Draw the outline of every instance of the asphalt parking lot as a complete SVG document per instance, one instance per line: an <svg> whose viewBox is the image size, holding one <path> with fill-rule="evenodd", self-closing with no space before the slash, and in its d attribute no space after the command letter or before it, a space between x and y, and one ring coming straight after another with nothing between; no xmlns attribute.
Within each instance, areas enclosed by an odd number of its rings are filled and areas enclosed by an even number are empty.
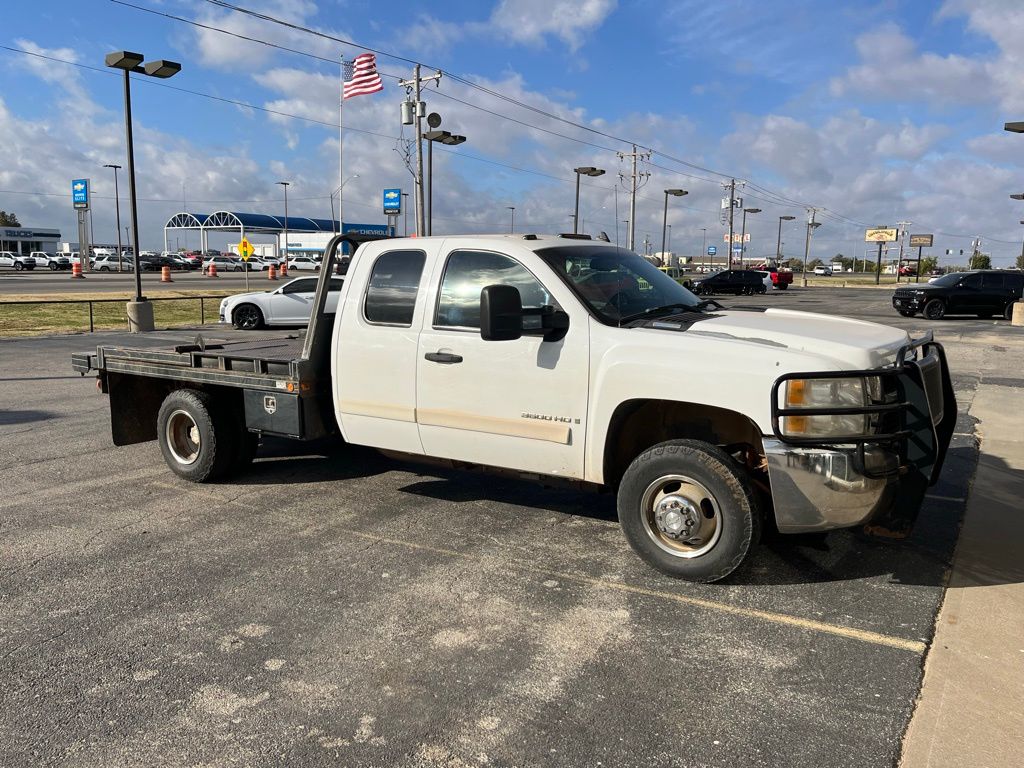
<svg viewBox="0 0 1024 768"><path fill-rule="evenodd" d="M1003 321L944 320L935 327L949 354L961 415L942 480L931 490L912 538L900 543L881 542L850 531L799 537L770 536L743 575L721 585L691 585L651 572L630 552L615 523L614 498L407 464L354 448L267 443L249 476L227 483L200 487L180 481L166 469L155 443L118 448L110 444L108 401L69 368L69 353L129 339L116 333L0 341L0 537L4 550L0 571L0 765L318 765L893 766L911 713L978 451L968 410L976 385L987 378L1024 386L1004 360L1020 360L1024 331ZM843 314L924 331L927 321L898 317L885 290L795 290L722 302L772 305ZM161 345L193 334L163 332L130 341Z"/></svg>

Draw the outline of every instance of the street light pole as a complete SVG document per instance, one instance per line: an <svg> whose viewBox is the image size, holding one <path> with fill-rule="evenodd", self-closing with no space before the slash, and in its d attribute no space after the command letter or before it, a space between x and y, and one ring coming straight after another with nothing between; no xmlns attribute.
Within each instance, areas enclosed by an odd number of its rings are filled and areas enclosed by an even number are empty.
<svg viewBox="0 0 1024 768"><path fill-rule="evenodd" d="M507 206L507 208L511 213L510 234L514 234L514 222L515 206Z"/></svg>
<svg viewBox="0 0 1024 768"><path fill-rule="evenodd" d="M797 217L790 215L785 215L783 216L779 216L778 234L777 243L776 256L777 266L781 259L781 243L782 225L783 221L792 221Z"/></svg>
<svg viewBox="0 0 1024 768"><path fill-rule="evenodd" d="M743 212L741 230L741 240L740 245L741 249L740 266L743 269L745 257L746 244L745 235L746 216L749 213L753 214L760 213L762 209L756 208L743 208Z"/></svg>
<svg viewBox="0 0 1024 768"><path fill-rule="evenodd" d="M286 264L288 260L288 186L290 186L290 182L284 181L279 181L275 183L284 187L284 193L284 260ZM339 189L339 197L340 195L340 187Z"/></svg>
<svg viewBox="0 0 1024 768"><path fill-rule="evenodd" d="M106 164L102 167L114 169L115 190L116 230L118 247L118 272L123 272L122 261L122 244L120 232L119 198L118 177L117 172L122 166L115 164Z"/></svg>
<svg viewBox="0 0 1024 768"><path fill-rule="evenodd" d="M666 247L667 210L669 196L684 196L688 194L688 190L678 189L665 189L664 194L663 223L662 242L661 252L663 260L667 260Z"/></svg>
<svg viewBox="0 0 1024 768"><path fill-rule="evenodd" d="M579 210L580 188L580 181L581 175L587 175L591 177L597 177L604 174L605 170L592 167L579 167L573 169L576 175L575 196L575 201L573 219L574 223L573 232L576 235L579 231Z"/></svg>
<svg viewBox="0 0 1024 768"><path fill-rule="evenodd" d="M455 135L446 130L431 130L423 134L423 138L427 140L428 144L427 179L427 204L426 235L432 235L432 182L433 178L432 163L432 148L435 141L439 141L443 144L450 146L457 145L466 142L466 137L461 135Z"/></svg>
<svg viewBox="0 0 1024 768"><path fill-rule="evenodd" d="M670 251L671 249L672 225L667 225L668 233L667 247Z"/></svg>
<svg viewBox="0 0 1024 768"><path fill-rule="evenodd" d="M182 66L178 63L166 60L157 60L144 63L144 55L128 51L118 51L105 55L106 66L123 70L127 165L129 186L130 214L134 245L133 255L136 289L135 299L128 304L129 327L133 332L154 330L152 305L148 303L142 294L141 283L139 236L131 109L130 82L129 74L133 72L163 79L169 78L178 73Z"/></svg>

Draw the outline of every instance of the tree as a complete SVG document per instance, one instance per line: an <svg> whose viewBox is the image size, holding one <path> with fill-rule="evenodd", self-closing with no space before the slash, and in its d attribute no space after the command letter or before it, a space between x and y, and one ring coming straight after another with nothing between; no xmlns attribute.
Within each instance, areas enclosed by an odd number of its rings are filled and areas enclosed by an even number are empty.
<svg viewBox="0 0 1024 768"><path fill-rule="evenodd" d="M937 259L934 257L923 257L920 261L920 271L919 276L928 274L937 268Z"/></svg>
<svg viewBox="0 0 1024 768"><path fill-rule="evenodd" d="M971 258L969 262L969 269L974 270L986 270L992 268L990 256L987 254L976 252Z"/></svg>
<svg viewBox="0 0 1024 768"><path fill-rule="evenodd" d="M21 227L20 223L17 217L13 212L9 213L0 209L0 226L6 226Z"/></svg>
<svg viewBox="0 0 1024 768"><path fill-rule="evenodd" d="M1024 253L1022 253L1016 257L1016 268L1019 269L1024 270Z"/></svg>

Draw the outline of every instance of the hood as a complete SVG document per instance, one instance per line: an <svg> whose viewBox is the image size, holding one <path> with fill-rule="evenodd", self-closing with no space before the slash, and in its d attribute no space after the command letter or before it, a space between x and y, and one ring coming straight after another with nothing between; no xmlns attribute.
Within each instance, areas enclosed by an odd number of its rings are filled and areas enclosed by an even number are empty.
<svg viewBox="0 0 1024 768"><path fill-rule="evenodd" d="M909 336L905 331L892 327L874 323L827 315L770 308L763 312L747 311L723 311L720 316L695 324L688 329L687 334L710 335L740 339L799 351L820 356L839 364L842 369L869 369L891 364L899 348L909 342Z"/></svg>

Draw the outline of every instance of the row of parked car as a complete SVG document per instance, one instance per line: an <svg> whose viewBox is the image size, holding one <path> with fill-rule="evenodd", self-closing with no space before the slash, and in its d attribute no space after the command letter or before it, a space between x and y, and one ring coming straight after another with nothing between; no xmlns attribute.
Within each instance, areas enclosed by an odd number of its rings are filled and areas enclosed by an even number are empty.
<svg viewBox="0 0 1024 768"><path fill-rule="evenodd" d="M271 257L252 257L246 262L234 255L211 251L169 252L142 251L139 255L139 263L141 271L159 271L165 266L179 271L202 270L204 274L209 272L211 265L215 265L218 271L230 272L255 271L267 271L271 267L280 268L284 260ZM29 271L39 269L48 269L52 271L71 270L73 263L79 263L80 253L43 252L39 251L26 255L8 251L0 251L0 267L8 267L16 271ZM123 251L121 255L106 249L99 250L89 258L89 269L102 272L134 271L134 255L129 251ZM308 256L297 256L288 260L288 268L294 270L319 271L320 258Z"/></svg>

